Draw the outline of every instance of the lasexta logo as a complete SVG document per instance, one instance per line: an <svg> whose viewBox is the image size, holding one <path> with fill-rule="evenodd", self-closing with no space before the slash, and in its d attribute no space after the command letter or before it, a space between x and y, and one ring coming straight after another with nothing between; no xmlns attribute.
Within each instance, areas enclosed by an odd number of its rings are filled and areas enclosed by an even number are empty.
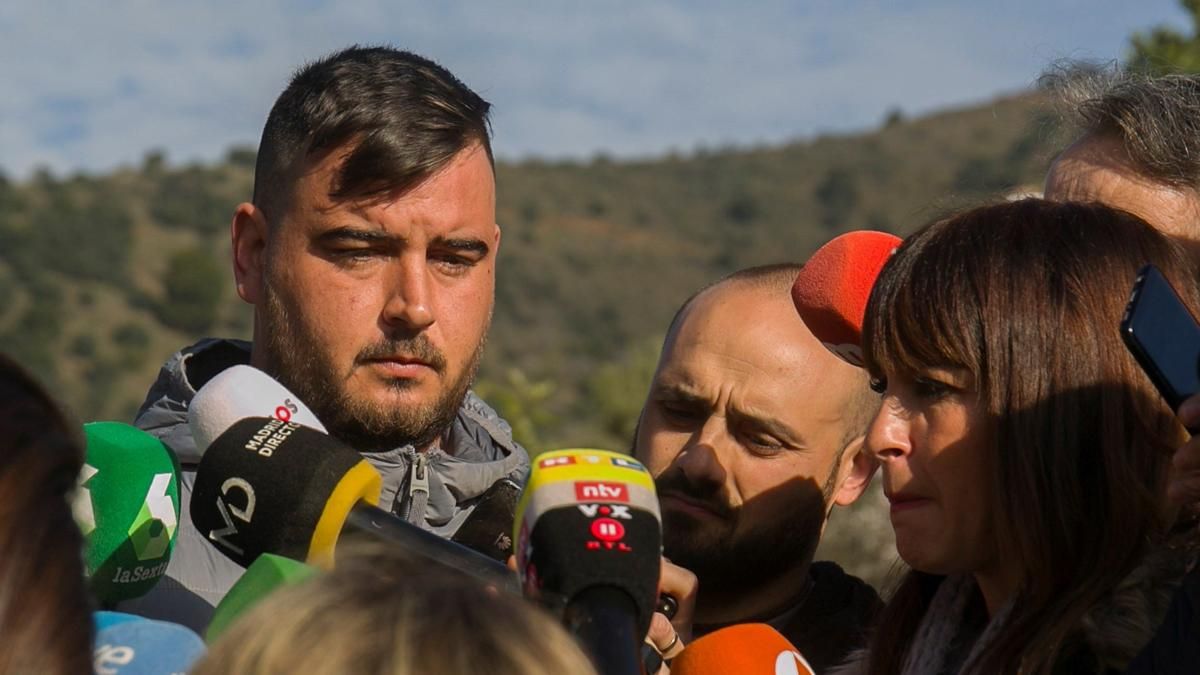
<svg viewBox="0 0 1200 675"><path fill-rule="evenodd" d="M82 533L86 536L96 529L96 520L91 491L87 483L98 473L98 469L88 464L84 464L79 477L78 486L72 501L72 509L75 520Z"/></svg>
<svg viewBox="0 0 1200 675"><path fill-rule="evenodd" d="M162 473L154 475L142 505L133 523L128 531L137 558L144 561L161 557L166 553L177 529L177 517L173 500L168 492L174 477L173 473Z"/></svg>

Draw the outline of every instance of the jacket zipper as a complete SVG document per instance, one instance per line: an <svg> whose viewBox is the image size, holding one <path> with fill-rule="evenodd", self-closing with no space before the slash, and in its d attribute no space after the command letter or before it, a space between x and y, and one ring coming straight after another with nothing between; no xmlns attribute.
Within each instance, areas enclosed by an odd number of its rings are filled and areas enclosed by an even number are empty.
<svg viewBox="0 0 1200 675"><path fill-rule="evenodd" d="M410 466L410 473L407 497L408 506L405 521L422 527L429 496L428 459L424 453L417 452Z"/></svg>

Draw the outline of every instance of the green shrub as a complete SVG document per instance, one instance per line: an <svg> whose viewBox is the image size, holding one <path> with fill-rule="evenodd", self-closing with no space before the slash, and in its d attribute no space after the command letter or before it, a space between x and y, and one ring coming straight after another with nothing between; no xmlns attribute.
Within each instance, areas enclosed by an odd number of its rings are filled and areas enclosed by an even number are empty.
<svg viewBox="0 0 1200 675"><path fill-rule="evenodd" d="M188 332L202 332L208 330L216 320L225 282L225 271L206 249L196 247L178 252L171 257L163 281L166 296L158 305L158 316L167 326Z"/></svg>
<svg viewBox="0 0 1200 675"><path fill-rule="evenodd" d="M131 321L127 321L118 326L113 332L112 339L117 349L119 362L126 368L135 368L144 363L151 340L150 334L141 324Z"/></svg>
<svg viewBox="0 0 1200 675"><path fill-rule="evenodd" d="M97 342L93 335L86 333L82 333L75 336L71 341L69 349L74 356L85 359L90 359L96 355L97 351Z"/></svg>

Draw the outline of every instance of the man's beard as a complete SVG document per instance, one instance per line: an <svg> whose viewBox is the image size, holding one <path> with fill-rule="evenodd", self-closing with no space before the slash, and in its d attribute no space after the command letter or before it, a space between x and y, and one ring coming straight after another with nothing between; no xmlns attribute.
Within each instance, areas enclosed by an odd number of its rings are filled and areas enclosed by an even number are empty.
<svg viewBox="0 0 1200 675"><path fill-rule="evenodd" d="M656 480L658 495L675 493L705 505L721 518L716 522L710 519L698 520L690 515L663 510L664 555L674 563L692 571L698 578L702 595L731 596L751 591L809 563L819 542L834 475L830 476L820 491L806 481L800 486L784 485L778 489L795 490L799 493L778 512L759 515L760 523L740 522L747 516L742 508L731 508L722 497L720 484L693 484L679 469L667 469Z"/></svg>
<svg viewBox="0 0 1200 675"><path fill-rule="evenodd" d="M263 304L267 370L314 412L330 434L361 452L381 451L411 445L419 449L430 445L450 428L472 383L483 349L483 338L460 376L433 401L411 406L387 406L354 397L344 387L351 372L340 372L329 356L318 349L318 343L301 322L292 319L282 301L268 283ZM353 366L362 365L366 360L400 354L414 357L427 364L440 375L448 368L446 358L422 332L410 336L386 337L362 350L356 357ZM411 380L397 379L389 383L398 390L416 386Z"/></svg>

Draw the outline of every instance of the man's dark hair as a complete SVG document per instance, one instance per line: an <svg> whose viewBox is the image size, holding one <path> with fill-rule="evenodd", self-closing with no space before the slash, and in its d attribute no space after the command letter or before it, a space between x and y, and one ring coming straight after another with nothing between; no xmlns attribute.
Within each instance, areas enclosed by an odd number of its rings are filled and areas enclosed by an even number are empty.
<svg viewBox="0 0 1200 675"><path fill-rule="evenodd" d="M373 200L416 187L469 145L479 142L492 160L488 114L491 105L441 66L416 54L388 47L353 46L301 67L276 101L264 127L255 169L254 203L270 217L277 217L303 171L333 151L345 148L349 150L334 179L329 197L337 201Z"/></svg>
<svg viewBox="0 0 1200 675"><path fill-rule="evenodd" d="M1106 66L1083 62L1064 61L1054 65L1038 79L1040 86L1051 93L1066 118L1074 123L1081 136L1110 137L1120 142L1129 158L1140 171L1157 182L1178 188L1200 190L1200 75L1176 74L1158 76L1125 70L1114 64Z"/></svg>

